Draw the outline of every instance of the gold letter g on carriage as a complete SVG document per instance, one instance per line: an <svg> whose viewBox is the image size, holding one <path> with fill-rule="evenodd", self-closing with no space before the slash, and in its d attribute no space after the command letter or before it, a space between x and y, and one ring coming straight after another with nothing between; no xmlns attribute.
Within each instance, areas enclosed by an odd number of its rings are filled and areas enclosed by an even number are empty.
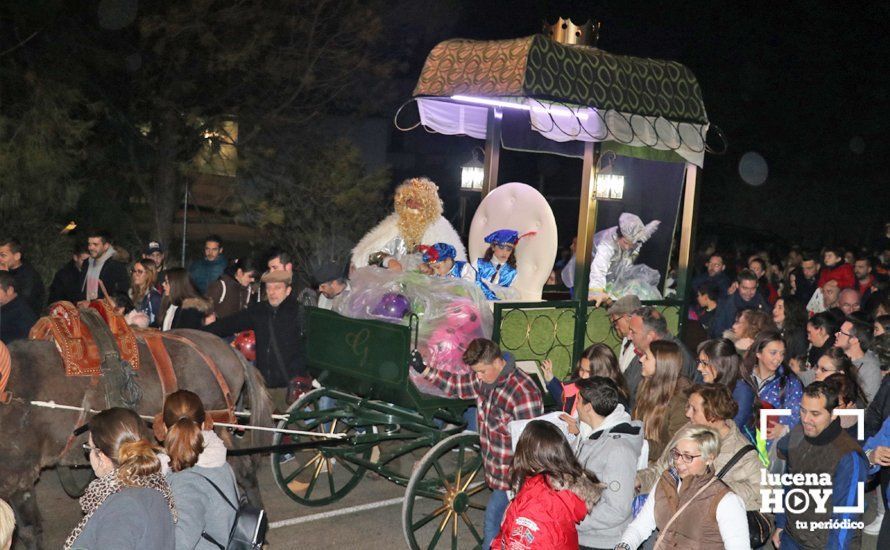
<svg viewBox="0 0 890 550"><path fill-rule="evenodd" d="M346 344L352 351L355 356L360 358L360 367L364 367L367 361L369 350L368 343L370 332L368 329L363 329L355 333L349 333L345 336Z"/></svg>

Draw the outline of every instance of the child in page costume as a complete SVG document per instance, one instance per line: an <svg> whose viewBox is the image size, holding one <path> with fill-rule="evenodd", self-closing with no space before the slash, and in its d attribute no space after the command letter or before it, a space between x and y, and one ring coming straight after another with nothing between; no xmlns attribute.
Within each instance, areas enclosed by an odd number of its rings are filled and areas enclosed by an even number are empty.
<svg viewBox="0 0 890 550"><path fill-rule="evenodd" d="M477 282L488 300L497 300L514 298L519 293L511 292L509 288L517 275L515 250L521 238L535 234L533 231L520 236L516 230L501 229L493 232L485 237L484 241L490 245L483 258L478 258L475 265L478 276Z"/></svg>
<svg viewBox="0 0 890 550"><path fill-rule="evenodd" d="M422 259L423 263L428 265L432 272L432 276L461 278L468 281L476 282L476 271L468 262L464 261L456 260L457 251L454 247L446 243L439 242L430 246L422 245L418 248L423 254Z"/></svg>

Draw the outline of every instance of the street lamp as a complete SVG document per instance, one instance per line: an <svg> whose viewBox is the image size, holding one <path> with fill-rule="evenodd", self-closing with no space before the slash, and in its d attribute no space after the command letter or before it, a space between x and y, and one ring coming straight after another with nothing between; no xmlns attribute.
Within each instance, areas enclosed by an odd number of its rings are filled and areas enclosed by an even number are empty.
<svg viewBox="0 0 890 550"><path fill-rule="evenodd" d="M462 166L461 173L461 191L481 192L484 178L484 168L483 164L479 158L477 153L478 149L474 149L472 153L472 158Z"/></svg>

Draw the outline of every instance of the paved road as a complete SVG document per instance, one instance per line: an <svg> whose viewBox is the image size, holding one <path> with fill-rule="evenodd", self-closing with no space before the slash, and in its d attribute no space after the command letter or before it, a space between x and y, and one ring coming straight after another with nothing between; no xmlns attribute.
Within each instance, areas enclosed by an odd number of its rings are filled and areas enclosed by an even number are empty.
<svg viewBox="0 0 890 550"><path fill-rule="evenodd" d="M323 507L311 508L294 504L276 487L268 467L265 462L259 476L265 504L273 525L268 538L271 549L401 549L406 547L401 525L401 501L405 490L386 481L366 477L355 490L338 503ZM78 503L64 494L53 471L46 471L38 486L37 498L45 519L45 539L47 548L59 548L70 530L80 518ZM876 546L876 537L864 536L862 550L873 550ZM870 520L872 516L869 512L866 519Z"/></svg>

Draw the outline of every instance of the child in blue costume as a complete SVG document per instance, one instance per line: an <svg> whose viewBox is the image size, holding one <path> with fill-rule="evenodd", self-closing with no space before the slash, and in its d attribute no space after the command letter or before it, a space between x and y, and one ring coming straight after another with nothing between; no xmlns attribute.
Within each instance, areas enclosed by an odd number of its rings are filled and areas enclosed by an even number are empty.
<svg viewBox="0 0 890 550"><path fill-rule="evenodd" d="M520 239L526 235L520 236L516 230L501 229L493 232L485 237L484 241L490 245L483 258L477 259L475 267L477 271L477 282L488 300L500 300L493 287L509 288L517 275L515 249Z"/></svg>
<svg viewBox="0 0 890 550"><path fill-rule="evenodd" d="M423 262L429 266L432 275L440 277L448 277L461 278L473 282L477 279L475 270L467 261L455 261L456 250L452 245L440 242L429 246L422 245L418 248L423 252Z"/></svg>

